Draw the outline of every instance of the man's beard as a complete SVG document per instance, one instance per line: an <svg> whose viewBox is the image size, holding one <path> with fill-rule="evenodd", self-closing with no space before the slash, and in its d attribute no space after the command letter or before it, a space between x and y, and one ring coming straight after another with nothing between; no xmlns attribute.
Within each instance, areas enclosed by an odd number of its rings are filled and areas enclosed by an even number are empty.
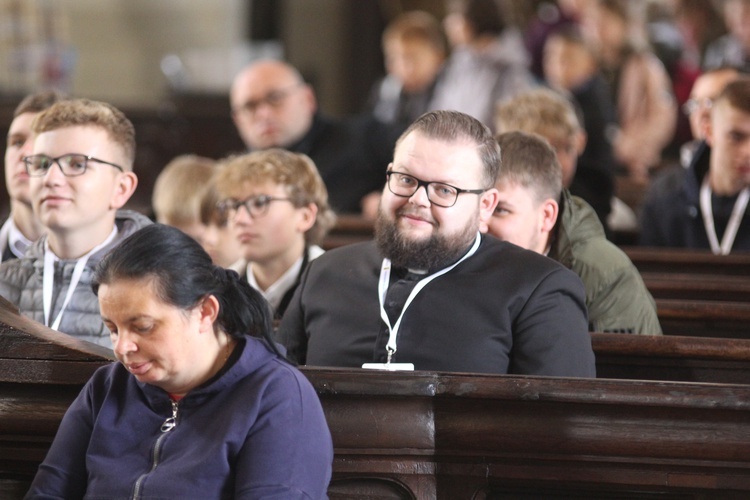
<svg viewBox="0 0 750 500"><path fill-rule="evenodd" d="M380 209L375 225L375 238L378 248L384 256L390 259L394 267L406 268L414 270L435 271L444 268L460 259L464 255L475 238L479 227L478 222L469 225L457 234L447 236L434 232L430 237L418 240L410 239L404 236L398 227L397 220L404 211L403 208L396 211L395 221L390 219Z"/></svg>

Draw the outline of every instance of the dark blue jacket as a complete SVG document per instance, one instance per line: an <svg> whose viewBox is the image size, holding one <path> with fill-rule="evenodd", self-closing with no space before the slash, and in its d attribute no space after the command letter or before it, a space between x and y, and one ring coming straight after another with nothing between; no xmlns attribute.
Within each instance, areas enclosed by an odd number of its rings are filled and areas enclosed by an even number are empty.
<svg viewBox="0 0 750 500"><path fill-rule="evenodd" d="M698 146L688 168L677 167L664 173L654 180L644 201L641 216L641 225L639 242L640 246L686 248L710 250L710 245L706 232L700 208L699 197L701 183L709 169L710 147L704 142ZM712 194L712 208L718 240L721 241L737 197L723 197ZM741 222L731 251L750 251L750 209L747 209Z"/></svg>
<svg viewBox="0 0 750 500"><path fill-rule="evenodd" d="M190 392L178 403L176 424L170 431L162 432L162 426L173 413L171 400L163 390L137 381L119 362L102 368L96 372L66 413L50 451L38 471L27 498L186 499L316 499L325 498L331 471L333 455L331 437L316 393L305 377L296 369L269 351L261 341L248 337L245 342L240 342L230 360L231 366L205 385Z"/></svg>

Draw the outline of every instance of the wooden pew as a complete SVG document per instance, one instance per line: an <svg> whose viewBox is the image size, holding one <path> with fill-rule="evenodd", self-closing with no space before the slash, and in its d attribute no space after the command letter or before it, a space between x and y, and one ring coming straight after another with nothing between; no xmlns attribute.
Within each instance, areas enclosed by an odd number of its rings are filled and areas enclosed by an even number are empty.
<svg viewBox="0 0 750 500"><path fill-rule="evenodd" d="M731 498L750 494L750 385L452 374L425 372L401 373L302 367L321 397L336 448L330 498L537 498L558 495L593 498L663 498ZM95 368L111 361L111 351L55 333L0 306L0 499L20 499L52 440L66 408ZM721 357L717 343L695 341L692 348L676 346L677 340L637 338L609 334L594 335L594 345L610 354L610 367L623 360L637 343L653 345L651 359L668 358L670 348L711 359L746 362L746 342L737 342L732 356Z"/></svg>
<svg viewBox="0 0 750 500"><path fill-rule="evenodd" d="M654 298L696 300L730 301L737 302L750 302L750 277L702 274L675 273L665 272L642 272L642 277L647 288Z"/></svg>
<svg viewBox="0 0 750 500"><path fill-rule="evenodd" d="M0 499L21 498L25 493L38 465L44 457L65 411L94 371L114 359L111 350L57 332L18 314L14 306L0 296Z"/></svg>
<svg viewBox="0 0 750 500"><path fill-rule="evenodd" d="M597 378L670 381L682 381L712 383L745 384L750 383L750 339L724 339L678 336L650 336L604 333L592 333L592 344L596 357Z"/></svg>
<svg viewBox="0 0 750 500"><path fill-rule="evenodd" d="M634 263L641 273L651 272L668 273L706 274L724 276L739 276L750 277L750 252L736 253L724 256L716 256L705 250L633 247L621 247Z"/></svg>
<svg viewBox="0 0 750 500"><path fill-rule="evenodd" d="M657 314L665 335L681 335L685 336L750 339L750 302L717 301L709 300L661 299L655 299L657 307Z"/></svg>
<svg viewBox="0 0 750 500"><path fill-rule="evenodd" d="M330 488L331 498L417 498L421 499L518 498L659 498L746 498L750 493L750 386L510 376L489 376L422 372L390 373L308 368L303 369L321 396L335 444L334 477Z"/></svg>

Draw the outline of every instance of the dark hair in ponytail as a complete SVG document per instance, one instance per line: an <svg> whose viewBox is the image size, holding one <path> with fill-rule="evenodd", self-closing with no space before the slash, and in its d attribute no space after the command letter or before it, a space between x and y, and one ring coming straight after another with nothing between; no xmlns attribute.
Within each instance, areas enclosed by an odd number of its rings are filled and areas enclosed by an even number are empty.
<svg viewBox="0 0 750 500"><path fill-rule="evenodd" d="M120 279L152 279L158 298L164 302L184 310L193 309L205 296L212 295L219 301L220 309L216 322L221 330L233 337L238 338L249 335L266 339L272 350L282 357L272 339L272 311L266 300L250 285L242 281L235 271L222 268L213 264L211 258L195 240L176 228L160 224L151 224L134 233L108 253L97 266L93 285L94 293L98 293L99 285L110 284Z"/></svg>

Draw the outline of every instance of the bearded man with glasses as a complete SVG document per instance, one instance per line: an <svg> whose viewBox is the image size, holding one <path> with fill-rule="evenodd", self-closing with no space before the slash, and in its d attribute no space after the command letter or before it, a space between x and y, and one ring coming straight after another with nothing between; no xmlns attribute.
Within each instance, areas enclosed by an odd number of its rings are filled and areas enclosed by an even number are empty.
<svg viewBox="0 0 750 500"><path fill-rule="evenodd" d="M83 99L72 99L58 102L39 114L30 125L35 137L32 154L22 158L28 178L32 211L46 232L20 259L4 262L0 267L0 295L19 307L21 313L49 327L85 340L111 347L110 334L101 319L97 299L90 286L95 266L108 251L138 229L150 223L146 217L132 211L120 210L132 195L137 185L137 178L133 170L135 151L135 135L132 123L118 110L109 104Z"/></svg>
<svg viewBox="0 0 750 500"><path fill-rule="evenodd" d="M433 111L422 116L411 125L397 142L392 163L388 165L376 227L376 241L346 246L325 253L309 265L282 320L278 336L293 360L306 365L376 368L593 377L595 373L583 286L577 276L549 258L479 233L480 221L490 217L499 199L494 185L501 162L500 149L488 128L467 114L451 111Z"/></svg>

